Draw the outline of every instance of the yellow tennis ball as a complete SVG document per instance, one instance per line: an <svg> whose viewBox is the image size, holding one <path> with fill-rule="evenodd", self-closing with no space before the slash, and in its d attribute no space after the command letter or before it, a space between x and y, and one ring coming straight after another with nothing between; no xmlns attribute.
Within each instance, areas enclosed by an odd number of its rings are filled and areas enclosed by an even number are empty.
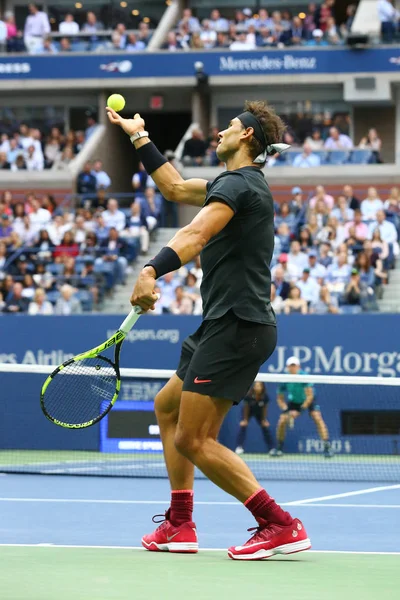
<svg viewBox="0 0 400 600"><path fill-rule="evenodd" d="M125 106L125 100L123 96L119 94L113 94L111 95L110 95L107 101L107 106L111 108L117 112L122 111Z"/></svg>

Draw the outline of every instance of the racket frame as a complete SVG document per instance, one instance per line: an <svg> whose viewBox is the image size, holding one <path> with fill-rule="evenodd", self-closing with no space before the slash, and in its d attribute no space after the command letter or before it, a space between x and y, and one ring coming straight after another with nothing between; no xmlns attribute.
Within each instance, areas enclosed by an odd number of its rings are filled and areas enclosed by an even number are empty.
<svg viewBox="0 0 400 600"><path fill-rule="evenodd" d="M121 387L121 382L119 364L119 357L123 341L138 319L141 313L140 307L134 306L117 331L103 343L66 361L57 367L46 379L41 389L40 399L40 403L42 411L48 420L57 425L69 429L80 429L89 427L99 422L111 409L114 405L118 397ZM72 424L61 421L51 416L48 412L45 405L45 393L49 385L57 374L59 374L63 369L72 364L88 358L95 358L99 356L114 368L117 377L114 395L107 409L101 413L98 417L83 423L77 424ZM100 353L115 345L114 362Z"/></svg>

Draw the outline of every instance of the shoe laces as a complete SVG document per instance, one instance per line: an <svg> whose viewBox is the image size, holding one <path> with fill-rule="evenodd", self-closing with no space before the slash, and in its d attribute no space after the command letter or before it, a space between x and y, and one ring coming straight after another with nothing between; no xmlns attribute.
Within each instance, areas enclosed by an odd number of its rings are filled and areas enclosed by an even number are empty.
<svg viewBox="0 0 400 600"><path fill-rule="evenodd" d="M257 541L260 534L265 532L267 530L272 533L274 532L273 527L274 523L264 522L257 525L259 526L248 528L247 531L252 532L254 532L247 542L246 543L252 542L253 543Z"/></svg>
<svg viewBox="0 0 400 600"><path fill-rule="evenodd" d="M157 514L152 517L152 521L156 524L162 524L169 520L170 513L170 509L169 509L163 514Z"/></svg>

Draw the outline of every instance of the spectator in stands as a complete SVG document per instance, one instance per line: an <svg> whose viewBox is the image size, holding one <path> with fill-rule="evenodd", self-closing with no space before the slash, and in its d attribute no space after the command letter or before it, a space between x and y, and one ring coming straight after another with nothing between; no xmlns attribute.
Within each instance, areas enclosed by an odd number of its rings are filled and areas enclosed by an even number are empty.
<svg viewBox="0 0 400 600"><path fill-rule="evenodd" d="M67 230L64 234L60 244L56 246L54 250L53 255L55 259L61 259L57 262L59 262L66 257L70 256L75 257L79 255L79 247L74 238L72 232Z"/></svg>
<svg viewBox="0 0 400 600"><path fill-rule="evenodd" d="M393 3L389 0L378 0L378 17L381 23L381 31L382 41L385 43L391 43L396 35L397 25L399 20L400 14L398 10L394 7Z"/></svg>
<svg viewBox="0 0 400 600"><path fill-rule="evenodd" d="M28 310L28 315L52 315L54 312L52 304L46 299L46 294L44 288L36 288L34 295L34 299L29 303Z"/></svg>
<svg viewBox="0 0 400 600"><path fill-rule="evenodd" d="M101 160L98 159L94 161L92 173L96 177L97 186L96 184L97 189L101 188L106 189L111 186L111 180L108 174L103 170L103 164Z"/></svg>
<svg viewBox="0 0 400 600"><path fill-rule="evenodd" d="M123 239L119 237L119 231L114 227L110 227L108 239L102 241L100 245L102 252L102 257L96 259L95 264L101 264L101 262L114 263L115 269L116 283L120 284L124 284L125 282L128 263L127 259L124 255L127 251L126 243Z"/></svg>
<svg viewBox="0 0 400 600"><path fill-rule="evenodd" d="M24 34L24 42L28 52L33 53L40 47L42 40L51 30L49 20L47 14L44 12L39 10L35 4L31 3L28 7L30 14L25 21Z"/></svg>
<svg viewBox="0 0 400 600"><path fill-rule="evenodd" d="M60 22L59 27L59 33L66 36L73 36L79 34L79 25L75 22L74 17L72 13L67 13L64 18L64 21Z"/></svg>
<svg viewBox="0 0 400 600"><path fill-rule="evenodd" d="M338 314L339 310L337 304L337 300L335 297L331 297L328 287L324 285L321 285L318 300L312 304L310 311L314 314L325 314L329 313L332 314Z"/></svg>
<svg viewBox="0 0 400 600"><path fill-rule="evenodd" d="M288 263L288 253L282 253L278 259L278 264L273 267L271 271L272 278L277 285L277 281L275 281L275 277L276 271L280 267L282 268L284 275L284 280L290 283L296 282L300 275L298 268L293 264Z"/></svg>
<svg viewBox="0 0 400 600"><path fill-rule="evenodd" d="M284 303L284 314L291 314L296 313L307 314L308 312L308 308L307 301L301 297L301 292L298 286L293 286L290 290L288 299Z"/></svg>
<svg viewBox="0 0 400 600"><path fill-rule="evenodd" d="M375 285L375 274L374 269L371 263L371 259L366 252L363 251L358 254L354 264L355 268L358 270L360 277L360 281L365 284L369 287L373 288Z"/></svg>
<svg viewBox="0 0 400 600"><path fill-rule="evenodd" d="M342 224L346 223L353 220L354 216L354 211L348 205L346 197L347 196L341 195L337 197L337 206L332 210L331 214Z"/></svg>
<svg viewBox="0 0 400 600"><path fill-rule="evenodd" d="M130 52L141 51L145 49L145 43L142 41L137 39L137 36L133 33L129 33L127 39L126 52Z"/></svg>
<svg viewBox="0 0 400 600"><path fill-rule="evenodd" d="M306 31L304 27L301 19L297 16L292 19L290 27L281 35L280 41L286 45L295 46L301 45L306 38Z"/></svg>
<svg viewBox="0 0 400 600"><path fill-rule="evenodd" d="M321 159L318 155L313 153L311 146L304 142L303 149L303 153L296 156L293 162L293 166L303 168L315 167L319 167L321 163Z"/></svg>
<svg viewBox="0 0 400 600"><path fill-rule="evenodd" d="M229 48L231 42L228 36L225 32L217 32L217 39L215 47L218 48Z"/></svg>
<svg viewBox="0 0 400 600"><path fill-rule="evenodd" d="M287 223L283 222L278 227L276 233L277 247L276 251L274 248L274 255L279 255L282 253L288 253L290 248L290 244L291 238L293 234L289 227Z"/></svg>
<svg viewBox="0 0 400 600"><path fill-rule="evenodd" d="M361 203L361 211L363 220L368 221L376 220L376 215L379 210L383 209L383 203L379 197L376 188L372 187L368 187L367 197Z"/></svg>
<svg viewBox="0 0 400 600"><path fill-rule="evenodd" d="M390 190L389 195L387 199L384 203L384 208L388 213L398 214L400 211L400 191L399 187L392 187Z"/></svg>
<svg viewBox="0 0 400 600"><path fill-rule="evenodd" d="M180 315L184 314L188 315L193 313L193 304L192 300L185 295L183 286L179 285L175 287L175 299L171 303L169 307L169 311L171 314Z"/></svg>
<svg viewBox="0 0 400 600"><path fill-rule="evenodd" d="M377 163L382 163L381 154L382 142L380 138L376 129L374 128L370 128L367 135L361 139L358 147L361 149L365 149L373 151L374 158Z"/></svg>
<svg viewBox="0 0 400 600"><path fill-rule="evenodd" d="M398 234L396 228L392 222L386 219L386 215L384 210L378 210L376 214L376 220L370 224L368 237L372 240L373 233L377 228L380 233L381 239L385 242L389 244L395 244L398 239Z"/></svg>
<svg viewBox="0 0 400 600"><path fill-rule="evenodd" d="M36 255L37 260L51 260L53 250L54 250L49 234L47 230L44 229L39 231L39 234L36 241L34 242L37 249L39 249Z"/></svg>
<svg viewBox="0 0 400 600"><path fill-rule="evenodd" d="M328 150L349 150L353 148L353 143L349 136L344 134L340 133L337 127L331 127L329 131L329 136L325 142L324 147Z"/></svg>
<svg viewBox="0 0 400 600"><path fill-rule="evenodd" d="M349 278L351 272L351 268L348 262L348 257L347 253L343 252L339 252L337 258L337 262L333 263L328 267L327 272L327 280L329 283L329 287L330 291L342 291Z"/></svg>
<svg viewBox="0 0 400 600"><path fill-rule="evenodd" d="M344 296L344 300L345 304L353 306L361 306L361 290L362 286L359 275L358 270L354 268L351 271L351 275L348 283L345 288Z"/></svg>
<svg viewBox="0 0 400 600"><path fill-rule="evenodd" d="M300 243L301 251L307 254L312 246L313 246L313 242L308 226L304 226L300 231L300 232L297 239L298 239L299 243Z"/></svg>
<svg viewBox="0 0 400 600"><path fill-rule="evenodd" d="M202 303L201 296L199 292L199 288L197 285L197 280L196 276L193 272L189 272L186 277L184 281L184 292L185 296L191 300L192 304L192 313L197 315L202 314Z"/></svg>
<svg viewBox="0 0 400 600"><path fill-rule="evenodd" d="M193 164L202 165L207 149L207 144L204 140L203 132L199 129L194 129L192 132L192 137L185 142L182 154L182 159L184 164Z"/></svg>
<svg viewBox="0 0 400 600"><path fill-rule="evenodd" d="M192 11L190 8L185 8L183 11L182 15L182 19L178 22L178 27L181 27L184 23L188 26L190 33L197 32L200 30L200 24L198 18L193 16Z"/></svg>
<svg viewBox="0 0 400 600"><path fill-rule="evenodd" d="M139 28L138 41L143 42L145 46L146 48L151 38L151 35L148 23L143 22L142 20L139 24Z"/></svg>
<svg viewBox="0 0 400 600"><path fill-rule="evenodd" d="M252 41L245 32L236 34L236 38L230 45L230 50L234 51L243 50L251 50L255 49L256 45L254 36L254 41Z"/></svg>
<svg viewBox="0 0 400 600"><path fill-rule="evenodd" d="M43 229L47 228L51 221L52 217L50 211L41 207L40 201L35 198L31 203L31 211L29 215L30 224L36 233Z"/></svg>
<svg viewBox="0 0 400 600"><path fill-rule="evenodd" d="M347 6L346 11L346 16L347 18L345 22L341 24L340 30L343 37L347 37L348 35L351 31L357 7L355 4L351 4Z"/></svg>
<svg viewBox="0 0 400 600"><path fill-rule="evenodd" d="M317 209L318 202L322 202L329 210L332 210L334 206L334 197L326 193L324 186L320 185L315 187L316 194L309 200L309 209Z"/></svg>
<svg viewBox="0 0 400 600"><path fill-rule="evenodd" d="M319 297L319 293L320 287L316 280L310 274L310 269L308 266L303 269L302 276L297 282L296 285L301 291L301 297L309 304L316 303Z"/></svg>
<svg viewBox="0 0 400 600"><path fill-rule="evenodd" d="M140 248L141 254L146 254L149 248L150 238L146 219L142 213L140 201L136 201L131 204L131 213L126 220L126 228L120 234L125 238L132 239L140 239Z"/></svg>
<svg viewBox="0 0 400 600"><path fill-rule="evenodd" d="M86 142L88 140L98 127L98 124L96 120L92 114L89 114L87 118L87 125L84 136ZM76 133L77 137L78 137L78 132Z"/></svg>
<svg viewBox="0 0 400 600"><path fill-rule="evenodd" d="M324 141L321 136L321 130L318 128L314 128L311 135L306 138L305 143L310 147L312 151L318 151L323 150L324 146Z"/></svg>
<svg viewBox="0 0 400 600"><path fill-rule="evenodd" d="M227 32L229 28L229 24L227 19L221 17L220 11L217 9L215 9L211 11L210 18L210 27L214 30L218 32Z"/></svg>
<svg viewBox="0 0 400 600"><path fill-rule="evenodd" d="M147 173L142 163L139 161L138 167L138 171L133 175L132 180L132 186L136 193L137 193L143 196L149 181L149 184L151 180L152 181L151 177Z"/></svg>
<svg viewBox="0 0 400 600"><path fill-rule="evenodd" d="M260 27L258 34L256 38L256 45L259 47L271 47L276 45L276 39L275 37L267 27Z"/></svg>
<svg viewBox="0 0 400 600"><path fill-rule="evenodd" d="M271 305L275 313L275 314L279 314L283 311L284 301L282 297L276 293L276 288L274 283L271 283L271 288L270 295Z"/></svg>
<svg viewBox="0 0 400 600"><path fill-rule="evenodd" d="M324 223L322 219L321 224L320 226L318 222L318 216L313 210L309 215L307 226L309 233L310 233L313 245L317 244L317 237ZM324 207L325 209L325 204Z"/></svg>
<svg viewBox="0 0 400 600"><path fill-rule="evenodd" d="M378 228L373 230L371 240L372 248L373 252L377 254L382 261L387 268L387 262L386 260L389 256L389 246L386 241L382 240L380 232Z"/></svg>
<svg viewBox="0 0 400 600"><path fill-rule="evenodd" d="M308 255L308 266L310 273L310 277L317 281L321 286L325 279L327 272L326 267L321 264L317 259L318 255L316 250L311 249Z"/></svg>
<svg viewBox="0 0 400 600"><path fill-rule="evenodd" d="M5 242L4 241L0 241L0 280L3 279L4 274L4 270L7 259L7 247Z"/></svg>
<svg viewBox="0 0 400 600"><path fill-rule="evenodd" d="M25 160L23 155L19 154L16 159L14 163L10 166L12 171L16 171L27 170L27 168Z"/></svg>
<svg viewBox="0 0 400 600"><path fill-rule="evenodd" d="M96 193L97 185L97 180L95 176L92 171L92 163L89 161L87 161L84 166L83 171L78 175L77 182L77 192L85 198L91 198L95 197Z"/></svg>
<svg viewBox="0 0 400 600"><path fill-rule="evenodd" d="M290 208L289 203L285 202L280 205L280 213L275 218L275 229L279 228L281 224L286 224L288 227L291 233L294 232L295 225L296 221L296 218L293 212L290 212Z"/></svg>
<svg viewBox="0 0 400 600"><path fill-rule="evenodd" d="M346 223L344 227L345 231L346 239L351 235L359 242L363 242L367 238L368 234L368 227L362 220L362 214L360 209L356 209L354 212L354 220Z"/></svg>
<svg viewBox="0 0 400 600"><path fill-rule="evenodd" d="M312 38L307 41L307 45L309 46L318 47L327 46L328 42L323 38L324 34L322 30L319 28L312 30Z"/></svg>
<svg viewBox="0 0 400 600"><path fill-rule="evenodd" d="M99 22L94 12L88 10L86 18L86 21L81 28L83 32L88 33L95 34L100 31L104 31L104 27L103 23ZM98 36L94 35L90 38L92 42L98 40Z"/></svg>
<svg viewBox="0 0 400 600"><path fill-rule="evenodd" d="M325 35L326 39L330 45L338 45L342 43L340 35L340 31L336 24L336 21L334 17L331 16L326 19L326 26Z"/></svg>
<svg viewBox="0 0 400 600"><path fill-rule="evenodd" d="M80 302L78 298L74 297L75 290L72 286L68 284L64 284L60 289L61 296L57 300L55 305L54 314L66 316L73 314L78 314L82 313L82 307Z"/></svg>
<svg viewBox="0 0 400 600"><path fill-rule="evenodd" d="M46 168L51 168L54 162L58 160L61 154L61 143L60 136L56 135L51 135L47 140L44 151L45 164Z"/></svg>
<svg viewBox="0 0 400 600"><path fill-rule="evenodd" d="M180 282L174 279L174 273L170 272L158 280L158 282L161 292L161 297L159 301L163 309L163 312L168 313L170 307L172 303L175 299L175 289Z"/></svg>
<svg viewBox="0 0 400 600"><path fill-rule="evenodd" d="M53 55L58 53L58 49L57 48L53 42L51 37L49 36L44 38L43 38L42 42L37 47L35 50L32 50L32 54L45 55Z"/></svg>
<svg viewBox="0 0 400 600"><path fill-rule="evenodd" d="M26 167L28 171L42 171L44 168L44 164L43 155L36 152L34 145L30 145L27 150L25 158Z"/></svg>
<svg viewBox="0 0 400 600"><path fill-rule="evenodd" d="M168 50L173 52L174 51L180 50L182 49L182 45L180 41L178 41L176 33L174 31L170 31L169 33L168 31L166 42L160 47L163 49Z"/></svg>
<svg viewBox="0 0 400 600"><path fill-rule="evenodd" d="M10 237L13 229L12 228L10 218L8 214L3 214L1 215L0 216L0 238L4 243L8 245L10 241Z"/></svg>
<svg viewBox="0 0 400 600"><path fill-rule="evenodd" d="M73 150L69 147L65 147L63 151L57 155L56 159L52 165L52 170L68 170L70 165L74 158Z"/></svg>
<svg viewBox="0 0 400 600"><path fill-rule="evenodd" d="M356 197L354 196L353 187L350 185L344 185L343 190L343 194L346 198L347 203L350 209L351 209L355 210L360 208L360 200Z"/></svg>
<svg viewBox="0 0 400 600"><path fill-rule="evenodd" d="M207 49L214 48L216 44L217 38L217 32L210 26L210 22L207 18L202 21L202 26L200 34L200 38L203 43L204 48Z"/></svg>
<svg viewBox="0 0 400 600"><path fill-rule="evenodd" d="M28 302L27 298L23 297L23 286L21 282L16 282L12 284L12 289L5 298L5 303L4 312L13 314L26 312L28 307Z"/></svg>
<svg viewBox="0 0 400 600"><path fill-rule="evenodd" d="M7 153L7 161L10 163L11 167L14 165L16 160L19 155L23 155L23 151L22 147L19 146L17 141L15 138L11 138L9 142L9 149Z"/></svg>
<svg viewBox="0 0 400 600"><path fill-rule="evenodd" d="M125 227L126 218L124 213L119 209L118 202L116 199L110 198L107 203L107 210L102 213L103 220L106 227L111 228L115 228L120 233Z"/></svg>
<svg viewBox="0 0 400 600"><path fill-rule="evenodd" d="M7 160L7 156L6 152L0 152L0 170L10 170L11 166L9 162Z"/></svg>

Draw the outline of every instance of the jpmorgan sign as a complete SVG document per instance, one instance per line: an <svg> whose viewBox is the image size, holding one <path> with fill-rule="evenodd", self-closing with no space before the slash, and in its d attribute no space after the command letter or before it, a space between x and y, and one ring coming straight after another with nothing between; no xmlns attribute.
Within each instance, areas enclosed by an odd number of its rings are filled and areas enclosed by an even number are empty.
<svg viewBox="0 0 400 600"><path fill-rule="evenodd" d="M272 358L272 364L268 364L267 369L268 373L279 373L284 371L287 358L293 355L299 359L302 367L306 372L316 374L355 375L374 375L395 377L400 375L400 352L366 352L346 351L343 346L336 346L329 350L319 345L310 347L302 345L300 346L278 346Z"/></svg>

